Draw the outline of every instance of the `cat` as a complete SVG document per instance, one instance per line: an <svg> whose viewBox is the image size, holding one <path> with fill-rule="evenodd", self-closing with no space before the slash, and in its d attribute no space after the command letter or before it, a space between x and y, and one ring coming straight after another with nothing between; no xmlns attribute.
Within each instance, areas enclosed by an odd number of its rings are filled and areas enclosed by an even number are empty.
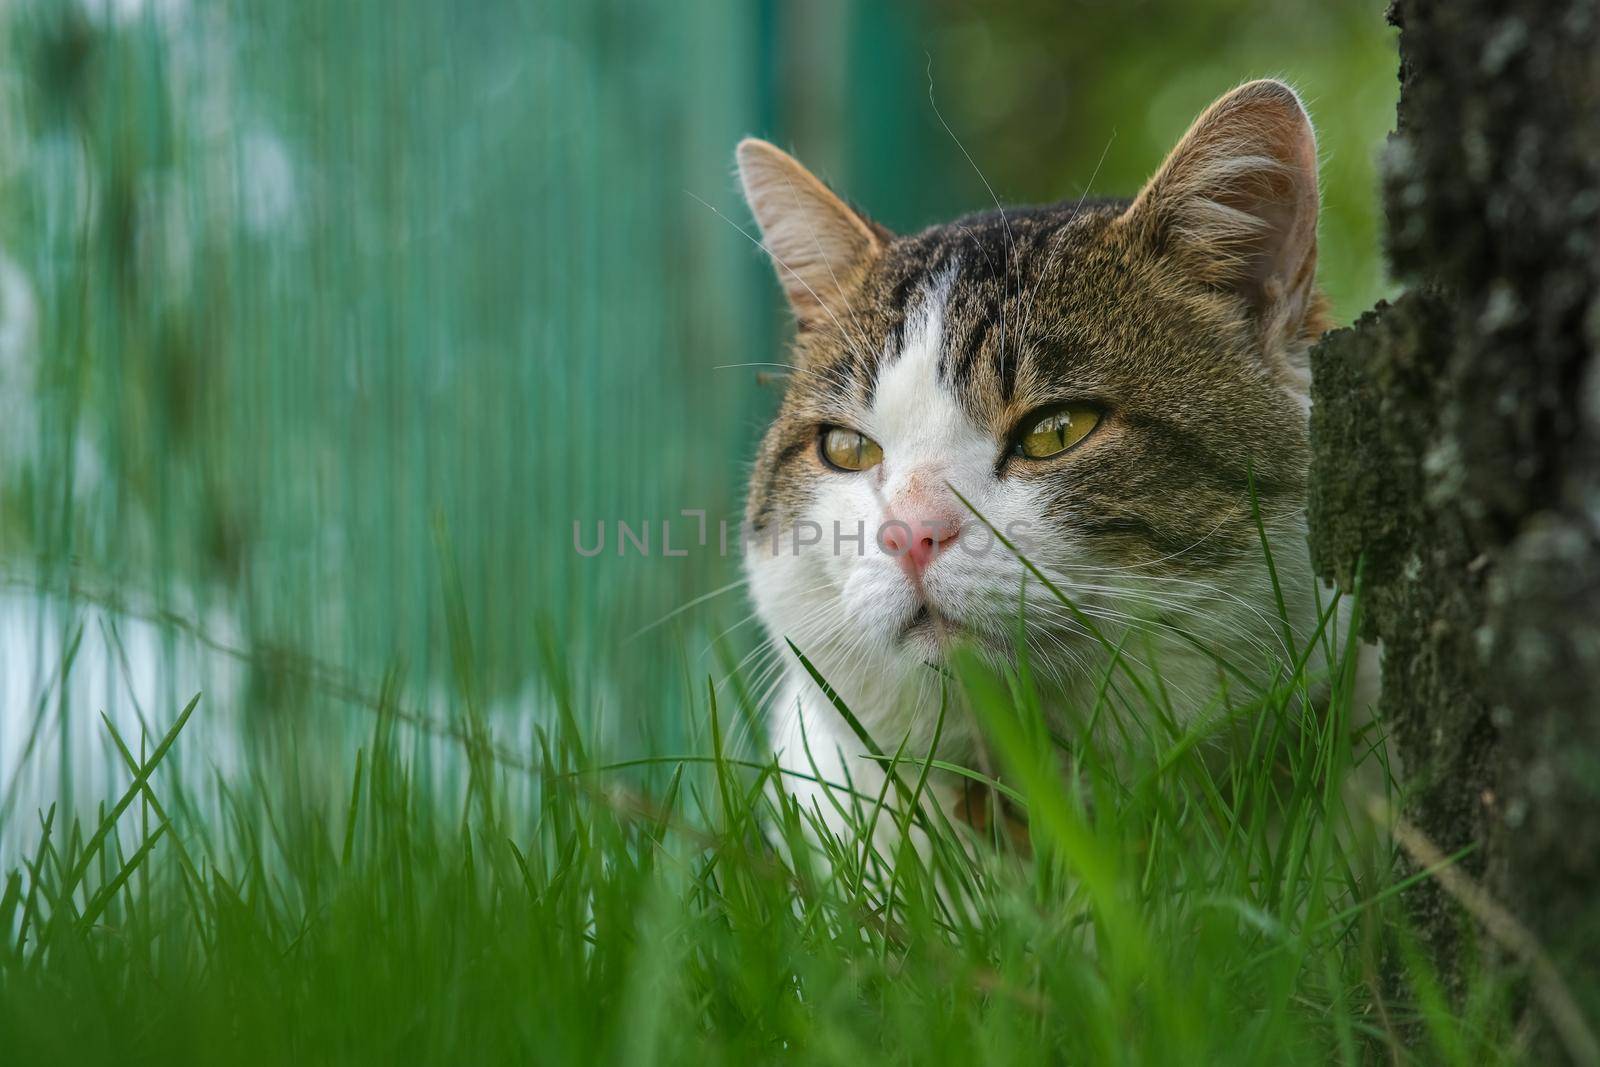
<svg viewBox="0 0 1600 1067"><path fill-rule="evenodd" d="M999 663L1017 663L1020 639L1056 710L1091 708L1112 654L1087 626L1116 643L1135 630L1128 659L1157 664L1176 719L1190 723L1215 702L1219 655L1266 676L1285 659L1284 619L1303 642L1317 621L1302 509L1309 461L1307 348L1327 326L1326 302L1315 286L1318 186L1316 137L1305 107L1287 84L1262 79L1229 91L1201 114L1137 196L979 213L908 236L895 235L848 204L788 154L757 138L738 144L738 177L796 321L786 393L753 463L745 514L752 541L744 563L755 609L783 663L771 705L773 749L804 807L834 824L844 815L813 778L875 796L883 780L864 743L789 647L797 647L880 746L922 759L934 745L945 653L958 640ZM982 740L970 716L945 719L936 756L970 766L982 762ZM966 800L958 779L939 782L940 803L960 815ZM1281 613L1255 517L1262 516L1283 598ZM1074 605L1051 593L1018 555L1038 568Z"/></svg>

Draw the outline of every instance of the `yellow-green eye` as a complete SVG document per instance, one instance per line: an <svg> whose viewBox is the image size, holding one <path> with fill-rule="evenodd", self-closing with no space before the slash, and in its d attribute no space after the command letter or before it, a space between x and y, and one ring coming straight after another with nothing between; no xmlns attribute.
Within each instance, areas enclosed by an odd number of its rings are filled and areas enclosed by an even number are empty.
<svg viewBox="0 0 1600 1067"><path fill-rule="evenodd" d="M1083 439L1100 422L1101 410L1091 404L1076 403L1054 408L1046 412L1029 415L1019 426L1020 431L1015 448L1018 455L1033 459L1045 459L1061 454Z"/></svg>
<svg viewBox="0 0 1600 1067"><path fill-rule="evenodd" d="M823 428L820 441L820 449L823 459L829 466L846 471L862 471L872 468L882 461L882 450L878 444L856 431L836 426Z"/></svg>

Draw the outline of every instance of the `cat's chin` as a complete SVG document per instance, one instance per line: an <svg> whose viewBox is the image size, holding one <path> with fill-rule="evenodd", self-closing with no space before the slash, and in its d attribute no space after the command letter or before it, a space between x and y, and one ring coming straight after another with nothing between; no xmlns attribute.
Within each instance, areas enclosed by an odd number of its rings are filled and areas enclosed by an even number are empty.
<svg viewBox="0 0 1600 1067"><path fill-rule="evenodd" d="M898 643L906 652L919 659L937 661L943 658L944 649L954 637L954 624L924 603L917 607L901 628L897 636Z"/></svg>

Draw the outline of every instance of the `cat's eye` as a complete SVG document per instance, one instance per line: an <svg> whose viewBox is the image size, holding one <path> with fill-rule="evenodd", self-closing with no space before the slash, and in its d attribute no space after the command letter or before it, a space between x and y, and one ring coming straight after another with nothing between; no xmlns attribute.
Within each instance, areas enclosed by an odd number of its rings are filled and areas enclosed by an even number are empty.
<svg viewBox="0 0 1600 1067"><path fill-rule="evenodd" d="M859 432L838 426L826 426L821 430L819 451L823 459L829 466L842 471L862 471L872 468L882 461L882 450L878 444Z"/></svg>
<svg viewBox="0 0 1600 1067"><path fill-rule="evenodd" d="M1071 403L1032 413L1019 424L1014 447L1016 454L1031 459L1047 459L1063 453L1078 443L1094 429L1101 417L1100 409L1088 403Z"/></svg>

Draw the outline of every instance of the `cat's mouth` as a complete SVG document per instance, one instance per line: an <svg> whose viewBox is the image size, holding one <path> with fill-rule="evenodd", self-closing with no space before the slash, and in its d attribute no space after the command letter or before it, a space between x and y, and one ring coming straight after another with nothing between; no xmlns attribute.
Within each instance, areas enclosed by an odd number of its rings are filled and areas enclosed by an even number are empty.
<svg viewBox="0 0 1600 1067"><path fill-rule="evenodd" d="M968 632L961 624L923 601L900 630L900 641L916 641L933 645L942 645L955 636Z"/></svg>
<svg viewBox="0 0 1600 1067"><path fill-rule="evenodd" d="M930 667L943 661L952 645L970 642L997 650L1005 645L978 620L966 620L954 617L926 601L921 601L899 630L898 641L902 647L921 656Z"/></svg>
<svg viewBox="0 0 1600 1067"><path fill-rule="evenodd" d="M900 630L899 643L902 650L917 657L923 665L941 674L946 673L945 663L954 646L964 644L991 645L992 641L980 631L924 603L920 605Z"/></svg>

